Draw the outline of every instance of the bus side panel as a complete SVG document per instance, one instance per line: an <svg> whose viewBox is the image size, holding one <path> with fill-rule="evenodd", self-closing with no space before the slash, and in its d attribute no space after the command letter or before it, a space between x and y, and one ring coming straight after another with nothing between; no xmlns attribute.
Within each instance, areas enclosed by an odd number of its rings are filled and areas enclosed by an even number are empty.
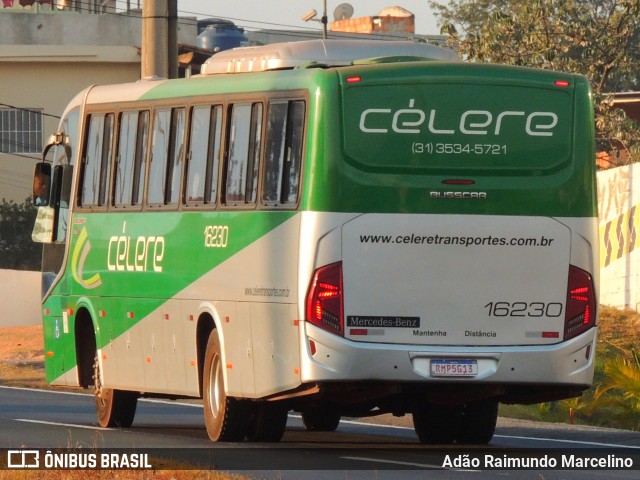
<svg viewBox="0 0 640 480"><path fill-rule="evenodd" d="M215 296L237 299L237 315L229 319L219 318L223 330L222 345L224 358L233 359L232 368L226 368L227 384L227 394L247 398L259 398L296 387L300 384L299 373L298 326L295 304L298 297L297 278L297 259L299 249L300 217L297 215L267 233L211 271L192 285L189 292L205 291L215 285Z"/></svg>
<svg viewBox="0 0 640 480"><path fill-rule="evenodd" d="M299 323L295 317L295 310L293 306L285 304L261 303L251 303L250 307L251 315L251 328L253 351L253 365L255 376L255 396L259 398L297 387L300 383L299 352L297 343Z"/></svg>
<svg viewBox="0 0 640 480"><path fill-rule="evenodd" d="M65 371L64 364L65 352L66 348L65 344L66 340L63 336L62 331L62 314L59 296L50 296L45 303L43 307L44 359L45 357L45 375L47 382L53 385L67 385L66 381L62 376Z"/></svg>
<svg viewBox="0 0 640 480"><path fill-rule="evenodd" d="M143 363L138 357L139 353L142 349L139 347L143 344L142 332L135 328L131 328L110 342L113 349L114 362L112 364L118 373L117 380L118 387L127 390L140 390L145 388Z"/></svg>

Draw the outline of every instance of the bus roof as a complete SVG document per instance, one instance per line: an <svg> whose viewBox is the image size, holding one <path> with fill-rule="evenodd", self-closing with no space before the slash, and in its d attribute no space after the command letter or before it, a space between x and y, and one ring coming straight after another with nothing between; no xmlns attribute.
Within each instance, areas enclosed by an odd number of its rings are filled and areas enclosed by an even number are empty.
<svg viewBox="0 0 640 480"><path fill-rule="evenodd" d="M428 60L458 61L460 60L453 50L424 43L407 41L355 40L310 40L306 41L280 43L261 46L241 47L223 51L212 56L203 66L202 75L252 72L302 67L306 65L327 67L351 65L358 60L382 57L411 57L415 59Z"/></svg>

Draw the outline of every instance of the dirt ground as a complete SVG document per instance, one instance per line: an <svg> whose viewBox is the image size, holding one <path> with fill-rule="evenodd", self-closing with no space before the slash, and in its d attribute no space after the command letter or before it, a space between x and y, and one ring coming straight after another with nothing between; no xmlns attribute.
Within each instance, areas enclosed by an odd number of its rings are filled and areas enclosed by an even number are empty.
<svg viewBox="0 0 640 480"><path fill-rule="evenodd" d="M22 326L18 327L0 327L0 384L8 386L18 386L38 388L44 388L46 385L44 371L43 330L42 326Z"/></svg>
<svg viewBox="0 0 640 480"><path fill-rule="evenodd" d="M43 340L43 326L20 327L0 327L0 385L9 386L59 390L63 389L76 390L72 387L51 387L45 382ZM359 421L387 425L412 428L412 420L410 414L402 417L395 417L388 414L366 418L353 418L344 420ZM498 421L498 426L508 426L517 420L500 417Z"/></svg>
<svg viewBox="0 0 640 480"><path fill-rule="evenodd" d="M50 387L45 380L44 366L43 333L42 326L31 326L27 327L0 327L0 385L19 387L24 387L48 389L57 387ZM383 415L364 419L351 419L368 421L374 423L401 426L410 426L410 416L398 418L391 415Z"/></svg>

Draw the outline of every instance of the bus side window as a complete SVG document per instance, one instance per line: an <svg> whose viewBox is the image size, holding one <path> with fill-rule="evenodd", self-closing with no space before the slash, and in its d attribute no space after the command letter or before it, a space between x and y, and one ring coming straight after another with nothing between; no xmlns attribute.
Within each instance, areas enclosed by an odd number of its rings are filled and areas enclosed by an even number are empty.
<svg viewBox="0 0 640 480"><path fill-rule="evenodd" d="M131 198L133 179L133 169L134 165L138 115L137 112L127 112L120 115L117 155L114 170L114 194L113 205L117 207L125 207L131 205Z"/></svg>
<svg viewBox="0 0 640 480"><path fill-rule="evenodd" d="M185 115L185 108L175 108L173 109L165 109L156 111L154 123L152 142L152 153L150 169L148 192L148 204L157 206L162 205L175 205L178 201L180 188L184 145Z"/></svg>
<svg viewBox="0 0 640 480"><path fill-rule="evenodd" d="M133 180L132 205L141 205L143 200L144 185L145 179L145 168L148 149L150 114L148 110L140 112L137 127L137 136L136 153L133 174Z"/></svg>
<svg viewBox="0 0 640 480"><path fill-rule="evenodd" d="M268 107L267 117L265 167L262 192L262 202L267 205L296 205L298 198L304 127L305 105L303 101L272 101Z"/></svg>
<svg viewBox="0 0 640 480"><path fill-rule="evenodd" d="M191 113L191 126L185 190L185 204L193 206L205 204L215 204L217 193L218 169L222 123L222 106L216 105L212 107L208 105L194 107Z"/></svg>
<svg viewBox="0 0 640 480"><path fill-rule="evenodd" d="M89 116L87 120L89 125L82 165L82 175L79 196L79 205L85 207L106 206L108 197L110 181L110 167L112 154L114 117L113 113L106 114L94 114Z"/></svg>
<svg viewBox="0 0 640 480"><path fill-rule="evenodd" d="M54 204L58 212L55 222L54 242L64 242L67 238L71 191L72 190L73 166L69 165L59 165L54 168L54 173L56 185L60 187L55 190Z"/></svg>
<svg viewBox="0 0 640 480"><path fill-rule="evenodd" d="M228 155L226 168L225 189L225 204L230 205L251 204L256 202L258 172L260 153L260 142L262 126L262 104L257 102L252 104L237 104L232 106L232 110L228 143Z"/></svg>
<svg viewBox="0 0 640 480"><path fill-rule="evenodd" d="M144 164L148 134L148 125L149 111L135 111L122 113L120 118L118 144L117 160L115 164L114 181L114 194L113 205L120 208L140 205L144 176L142 168Z"/></svg>
<svg viewBox="0 0 640 480"><path fill-rule="evenodd" d="M179 200L182 172L183 168L185 127L186 117L184 108L177 108L172 111L171 139L169 155L167 167L165 189L165 204L176 205Z"/></svg>

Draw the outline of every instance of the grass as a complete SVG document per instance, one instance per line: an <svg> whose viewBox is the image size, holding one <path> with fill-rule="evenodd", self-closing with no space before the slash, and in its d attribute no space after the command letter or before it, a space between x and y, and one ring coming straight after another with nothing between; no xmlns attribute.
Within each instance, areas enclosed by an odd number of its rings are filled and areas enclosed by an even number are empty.
<svg viewBox="0 0 640 480"><path fill-rule="evenodd" d="M14 327L0 329L0 385L44 389L54 389L45 383L42 326ZM222 471L204 470L193 470L191 466L177 463L165 463L155 460L151 463L160 467L148 470L40 470L36 472L29 470L0 470L0 480L30 480L34 478L41 478L45 480L232 480L240 480L248 478ZM6 465L6 455L0 454L0 464ZM69 390L80 391L80 389L69 387ZM54 387L59 391L62 387Z"/></svg>
<svg viewBox="0 0 640 480"><path fill-rule="evenodd" d="M640 358L635 354L640 345L640 314L633 311L622 311L607 307L601 307L594 381L594 387L586 391L580 398L527 406L515 405L500 405L500 416L550 422L570 423L570 412L573 412L573 423L587 425L612 427L640 431ZM0 329L0 385L40 388L49 388L44 381L42 327L17 327L10 332ZM123 479L146 480L226 480L246 478L224 472L191 470L179 465L165 465L162 470L125 471L121 470L57 471L38 472L38 476L47 480L118 480ZM0 470L0 480L26 480L34 477L30 471ZM617 367L623 367L623 380L631 380L631 386L624 387L624 382L611 383ZM605 392L606 385L614 386ZM632 390L636 384L637 392Z"/></svg>
<svg viewBox="0 0 640 480"><path fill-rule="evenodd" d="M177 470L169 469L167 470L57 470L44 471L40 470L36 472L27 470L0 470L0 480L31 480L36 477L45 480L239 480L247 477L243 477L222 472L205 470Z"/></svg>
<svg viewBox="0 0 640 480"><path fill-rule="evenodd" d="M32 326L30 327L13 327L0 329L0 385L36 388L45 388L44 370L43 335L41 326Z"/></svg>
<svg viewBox="0 0 640 480"><path fill-rule="evenodd" d="M0 480L33 480L34 477L44 480L229 480L247 478L236 475L232 475L228 473L209 470L39 470L36 472L25 470L0 470Z"/></svg>
<svg viewBox="0 0 640 480"><path fill-rule="evenodd" d="M500 405L500 415L508 417L540 421L567 423L618 428L636 431L640 431L640 397L633 392L634 374L640 374L640 364L636 363L635 353L640 349L640 316L638 312L601 306L594 378L594 386L583 393L582 397L558 402L551 402L527 406L519 405ZM625 387L613 377L621 365L626 371L622 374L630 384ZM613 380L617 386L604 393L605 386L610 385Z"/></svg>

